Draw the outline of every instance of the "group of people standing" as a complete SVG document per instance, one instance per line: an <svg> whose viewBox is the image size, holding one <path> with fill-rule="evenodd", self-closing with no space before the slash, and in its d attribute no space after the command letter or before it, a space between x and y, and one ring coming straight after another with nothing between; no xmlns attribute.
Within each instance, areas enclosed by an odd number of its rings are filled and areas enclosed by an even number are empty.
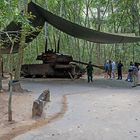
<svg viewBox="0 0 140 140"><path fill-rule="evenodd" d="M134 86L139 85L140 83L140 64L136 62L133 64L131 61L128 69L128 73L126 81L130 82L134 82Z"/></svg>
<svg viewBox="0 0 140 140"><path fill-rule="evenodd" d="M117 70L118 76L118 80L121 80L122 78L122 69L123 65L120 60L119 63L117 63L114 61L108 60L110 61L107 61L104 65L105 73L104 77L106 78L110 77L108 78L115 78L116 68ZM92 82L93 80L93 67L91 63L91 61L90 61L87 66L86 68L87 74L88 82Z"/></svg>
<svg viewBox="0 0 140 140"><path fill-rule="evenodd" d="M116 72L117 74L117 80L122 80L122 71L123 65L121 61L117 62L109 60L105 62L104 67L105 72L104 77L104 78L109 79L107 78L114 79L116 76ZM128 69L128 73L126 81L130 82L134 82L134 86L139 85L140 83L140 64L135 62L134 65L131 61ZM87 74L88 82L92 82L93 80L93 67L91 63L91 61L90 61L87 66L86 68Z"/></svg>
<svg viewBox="0 0 140 140"><path fill-rule="evenodd" d="M115 78L116 71L117 69L118 78L116 79L121 80L122 80L122 69L123 65L120 60L119 63L114 61L108 60L107 60L104 65L105 73L104 78L108 79L109 78Z"/></svg>
<svg viewBox="0 0 140 140"><path fill-rule="evenodd" d="M115 74L117 71L118 76L117 80L122 80L122 69L123 65L120 60L118 63L114 61L108 60L110 61L107 61L104 65L105 72L105 76L103 77L108 78L108 77L111 78L115 78ZM140 83L140 64L136 62L133 64L131 61L128 69L128 73L126 81L131 82L135 83L134 84L134 86L139 85Z"/></svg>

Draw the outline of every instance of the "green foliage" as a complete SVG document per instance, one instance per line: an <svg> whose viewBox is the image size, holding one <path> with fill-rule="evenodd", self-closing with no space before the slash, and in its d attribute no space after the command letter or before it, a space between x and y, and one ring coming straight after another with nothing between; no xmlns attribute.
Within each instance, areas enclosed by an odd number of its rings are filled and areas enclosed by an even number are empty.
<svg viewBox="0 0 140 140"><path fill-rule="evenodd" d="M1 14L0 19L0 27L5 26L6 23L13 18L14 15L17 14L17 7L15 3L14 2L16 1L7 2L9 1L3 0L1 1L0 2L0 16Z"/></svg>
<svg viewBox="0 0 140 140"><path fill-rule="evenodd" d="M90 28L97 30L100 24L100 30L106 32L115 32L120 34L123 33L133 33L140 36L140 5L138 0L33 0L44 8L64 18L81 25ZM82 40L76 39L59 31L50 25L48 25L48 38L49 36L48 44L49 48L53 48L54 50L60 36L60 52L72 55L76 59L83 61L89 61L90 58L93 63L100 63L103 64L106 59L111 59L117 61L121 59L125 65L128 65L130 61L139 61L139 53L140 49L137 44L122 44L104 45L100 45L98 50L98 45ZM3 29L8 23L10 19L10 21L13 19L18 22L22 22L24 26L24 30L30 31L33 30L39 30L37 29L32 29L28 21L28 18L35 18L30 13L25 16L19 14L22 8L19 8L19 2L18 0L13 0L9 1L3 0L0 3L0 25ZM24 52L24 63L41 63L36 61L36 56L44 51L45 41L44 32L44 28L39 36L32 43L28 45ZM20 1L20 3L23 4L25 0ZM100 57L101 62L99 62L98 57ZM134 49L135 53L133 53L133 45ZM101 54L99 56L96 54Z"/></svg>

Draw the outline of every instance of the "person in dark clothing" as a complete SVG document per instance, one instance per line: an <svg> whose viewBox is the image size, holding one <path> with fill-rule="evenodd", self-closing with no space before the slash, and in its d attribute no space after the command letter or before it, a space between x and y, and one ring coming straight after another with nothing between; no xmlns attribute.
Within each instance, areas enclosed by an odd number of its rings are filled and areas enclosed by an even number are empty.
<svg viewBox="0 0 140 140"><path fill-rule="evenodd" d="M111 60L109 60L108 71L109 78L111 78L112 68L112 64Z"/></svg>
<svg viewBox="0 0 140 140"><path fill-rule="evenodd" d="M92 83L93 79L93 67L91 63L91 61L90 61L87 66L86 68L87 72L88 83L89 82L91 81Z"/></svg>
<svg viewBox="0 0 140 140"><path fill-rule="evenodd" d="M122 80L122 69L123 65L120 60L117 66L118 76L118 80Z"/></svg>
<svg viewBox="0 0 140 140"><path fill-rule="evenodd" d="M108 70L109 64L108 63L110 62L106 61L104 64L104 71L105 69L104 78L107 79L108 79Z"/></svg>
<svg viewBox="0 0 140 140"><path fill-rule="evenodd" d="M128 70L128 73L126 81L131 82L133 81L133 70L134 66L131 60Z"/></svg>

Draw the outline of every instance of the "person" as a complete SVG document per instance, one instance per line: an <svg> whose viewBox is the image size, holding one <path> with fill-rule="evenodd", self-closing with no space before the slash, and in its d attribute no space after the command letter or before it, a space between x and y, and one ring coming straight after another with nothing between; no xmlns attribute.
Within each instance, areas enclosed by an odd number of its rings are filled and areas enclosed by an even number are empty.
<svg viewBox="0 0 140 140"><path fill-rule="evenodd" d="M133 87L136 87L138 83L138 63L136 61L133 67L133 79L134 83Z"/></svg>
<svg viewBox="0 0 140 140"><path fill-rule="evenodd" d="M133 82L133 64L131 60L128 70L128 75L126 81L131 82Z"/></svg>
<svg viewBox="0 0 140 140"><path fill-rule="evenodd" d="M116 64L114 60L112 63L112 78L115 78L115 76Z"/></svg>
<svg viewBox="0 0 140 140"><path fill-rule="evenodd" d="M108 59L104 64L104 71L105 69L104 78L107 79L108 79L108 66L109 68Z"/></svg>
<svg viewBox="0 0 140 140"><path fill-rule="evenodd" d="M138 67L139 71L138 69L138 83L137 83L140 87L140 64Z"/></svg>
<svg viewBox="0 0 140 140"><path fill-rule="evenodd" d="M122 80L122 69L123 65L120 60L117 66L118 78L118 80Z"/></svg>
<svg viewBox="0 0 140 140"><path fill-rule="evenodd" d="M112 64L111 60L109 60L108 69L108 73L110 80L111 78L112 68Z"/></svg>
<svg viewBox="0 0 140 140"><path fill-rule="evenodd" d="M91 61L90 61L87 66L86 68L87 72L88 83L89 82L91 81L92 83L93 79L93 67L91 63Z"/></svg>

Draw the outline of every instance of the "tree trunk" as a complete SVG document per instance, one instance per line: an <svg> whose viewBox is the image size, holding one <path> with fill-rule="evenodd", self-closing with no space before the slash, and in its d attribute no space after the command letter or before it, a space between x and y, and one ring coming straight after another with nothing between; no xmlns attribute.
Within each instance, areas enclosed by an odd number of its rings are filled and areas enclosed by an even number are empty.
<svg viewBox="0 0 140 140"><path fill-rule="evenodd" d="M1 49L0 51L0 93L2 89L2 58Z"/></svg>
<svg viewBox="0 0 140 140"><path fill-rule="evenodd" d="M23 60L23 49L25 45L25 33L23 30L21 33L21 38L19 46L18 54L16 67L15 72L15 78L13 79L17 80L20 80L20 75L21 67Z"/></svg>
<svg viewBox="0 0 140 140"><path fill-rule="evenodd" d="M25 47L26 33L26 28L23 27L25 26L22 26L21 35L19 47L18 53L17 64L15 71L15 80L20 80L20 76L21 66L23 62L23 50ZM24 0L24 15L22 16L26 15L27 11L27 8L28 0Z"/></svg>
<svg viewBox="0 0 140 140"><path fill-rule="evenodd" d="M8 92L10 92L9 96L8 109L8 121L12 121L12 104L11 106L12 102L12 74L10 72L10 78L9 85L10 91Z"/></svg>
<svg viewBox="0 0 140 140"><path fill-rule="evenodd" d="M100 44L98 43L96 44L96 48L97 60L97 64L101 64L101 58L100 53L101 55L100 51L101 52L100 48ZM97 17L98 21L97 30L100 31L101 24L100 21L101 23L100 19L101 21L100 14L100 7L98 7L97 10Z"/></svg>

